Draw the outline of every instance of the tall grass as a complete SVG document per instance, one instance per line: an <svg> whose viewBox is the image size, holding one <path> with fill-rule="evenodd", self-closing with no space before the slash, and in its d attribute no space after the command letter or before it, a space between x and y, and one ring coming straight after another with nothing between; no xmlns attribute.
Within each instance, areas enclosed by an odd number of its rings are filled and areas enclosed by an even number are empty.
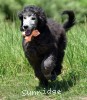
<svg viewBox="0 0 87 100"><path fill-rule="evenodd" d="M22 70L26 70L25 66L26 62L23 52L22 47L22 39L21 34L18 26L17 28L14 23L1 23L0 26L0 31L1 29L0 34L0 68L1 66L0 70L0 74L1 76L7 74L16 74L17 72L21 72Z"/></svg>
<svg viewBox="0 0 87 100"><path fill-rule="evenodd" d="M28 5L36 5L42 7L45 11L47 15L48 16L53 18L57 20L60 20L59 15L60 17L60 13L64 10L70 9L74 11L76 16L77 21L80 22L84 22L84 20L87 16L87 0L71 0L73 1L65 0L61 0L61 2L58 0L37 0L39 1L35 0L6 0L5 2L2 0L0 0L0 17L1 21L3 19L10 19L12 22L15 18L16 20L17 12L25 6Z"/></svg>
<svg viewBox="0 0 87 100"><path fill-rule="evenodd" d="M53 94L48 95L28 96L23 97L21 92L24 90L43 90L43 88L39 86L38 85L38 81L34 76L33 70L27 61L24 55L22 48L22 40L21 33L19 29L19 24L18 22L12 23L5 23L1 22L0 25L0 96L1 100L25 100L25 98L29 100L40 100L42 97L43 99L44 100L48 99L49 100L71 100L71 99L75 100L75 98L77 98L76 100L78 100L79 95L81 96L85 96L87 92L87 83L86 85L87 79L87 38L87 32L86 28L87 24L77 25L67 33L67 37L68 41L66 50L65 51L65 55L63 65L62 74L58 76L57 80L54 82L49 84L49 88L48 89L52 88L52 90L61 90L61 95L57 95L56 93L55 97Z"/></svg>

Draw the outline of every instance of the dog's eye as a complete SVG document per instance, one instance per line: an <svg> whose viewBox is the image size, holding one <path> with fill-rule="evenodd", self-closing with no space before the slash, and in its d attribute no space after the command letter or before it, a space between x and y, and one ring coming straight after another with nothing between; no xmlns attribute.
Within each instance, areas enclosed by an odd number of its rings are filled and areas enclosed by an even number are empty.
<svg viewBox="0 0 87 100"><path fill-rule="evenodd" d="M23 17L23 19L26 19L26 17Z"/></svg>
<svg viewBox="0 0 87 100"><path fill-rule="evenodd" d="M30 17L32 15L30 14L27 16Z"/></svg>

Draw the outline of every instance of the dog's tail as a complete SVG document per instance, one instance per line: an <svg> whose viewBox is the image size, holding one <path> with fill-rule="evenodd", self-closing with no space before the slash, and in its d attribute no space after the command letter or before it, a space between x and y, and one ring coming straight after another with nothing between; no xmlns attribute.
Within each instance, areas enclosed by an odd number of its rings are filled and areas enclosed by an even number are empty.
<svg viewBox="0 0 87 100"><path fill-rule="evenodd" d="M62 15L67 14L68 16L68 21L63 24L63 26L66 32L67 31L75 24L75 15L73 11L71 10L65 10L67 11L63 11Z"/></svg>

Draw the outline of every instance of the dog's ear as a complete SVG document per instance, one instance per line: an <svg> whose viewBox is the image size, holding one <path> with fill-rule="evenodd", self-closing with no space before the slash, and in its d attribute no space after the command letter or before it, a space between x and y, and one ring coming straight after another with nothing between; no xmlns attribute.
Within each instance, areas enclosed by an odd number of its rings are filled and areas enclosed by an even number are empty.
<svg viewBox="0 0 87 100"><path fill-rule="evenodd" d="M17 13L17 15L21 21L23 17L23 11L21 11Z"/></svg>
<svg viewBox="0 0 87 100"><path fill-rule="evenodd" d="M38 16L38 21L39 27L41 27L42 28L45 24L46 26L47 20L46 16L43 10L41 8L41 10L37 12L40 12L36 15L38 15L37 18Z"/></svg>

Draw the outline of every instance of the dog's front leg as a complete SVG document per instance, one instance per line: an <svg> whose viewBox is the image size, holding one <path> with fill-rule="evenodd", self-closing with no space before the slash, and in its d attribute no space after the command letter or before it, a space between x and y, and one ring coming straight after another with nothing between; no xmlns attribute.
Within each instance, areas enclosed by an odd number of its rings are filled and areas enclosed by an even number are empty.
<svg viewBox="0 0 87 100"><path fill-rule="evenodd" d="M51 73L55 67L56 65L55 66L56 62L56 57L53 53L49 55L50 56L45 57L41 64L41 70L45 78L49 80L50 78L51 80L52 74Z"/></svg>

